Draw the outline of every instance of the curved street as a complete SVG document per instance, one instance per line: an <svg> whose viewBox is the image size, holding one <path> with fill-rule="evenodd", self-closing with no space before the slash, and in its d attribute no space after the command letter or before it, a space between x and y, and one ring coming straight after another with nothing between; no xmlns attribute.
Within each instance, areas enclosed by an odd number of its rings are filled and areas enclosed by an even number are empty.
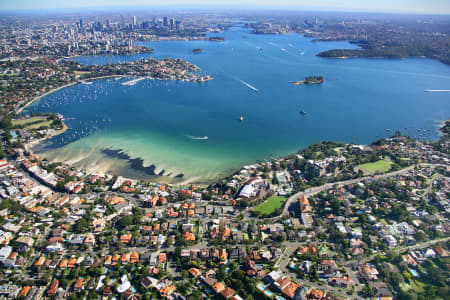
<svg viewBox="0 0 450 300"><path fill-rule="evenodd" d="M298 192L288 198L284 204L283 213L278 217L289 216L289 209L293 203L297 202L300 198L304 196L309 197L316 194L334 187L341 187L347 185L356 183L365 180L376 177L377 179L381 179L390 177L406 173L411 170L415 168L415 165L407 167L401 170L396 171L379 175L367 176L354 179L337 182L331 183L327 183L323 185L317 187L313 187L308 189L304 191ZM446 166L441 164L433 164L425 163L418 166L425 167L432 166L436 167L441 166Z"/></svg>

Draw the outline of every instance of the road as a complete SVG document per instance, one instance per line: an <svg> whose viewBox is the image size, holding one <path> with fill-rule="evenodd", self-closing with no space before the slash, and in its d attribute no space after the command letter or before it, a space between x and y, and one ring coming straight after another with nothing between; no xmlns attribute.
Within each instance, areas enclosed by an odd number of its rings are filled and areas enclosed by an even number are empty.
<svg viewBox="0 0 450 300"><path fill-rule="evenodd" d="M356 183L372 178L376 176L378 179L382 179L406 173L415 168L414 165L404 169L380 175L360 177L360 178L331 183L328 183L321 186L315 187L310 188L304 191L299 192L295 194L290 197L286 201L284 205L283 211L280 217L287 216L289 215L289 208L303 196L309 197L316 194L334 187L341 187L347 185ZM433 166L431 167L446 166L441 164L431 164L425 163L420 165L420 167L426 167Z"/></svg>
<svg viewBox="0 0 450 300"><path fill-rule="evenodd" d="M406 250L413 251L411 250L416 250L426 248L434 244L440 243L442 242L446 242L450 240L450 236L446 238L438 239L418 244L411 246L404 247L392 249L396 254L398 254ZM356 259L347 261L344 265L348 267L355 263L362 264L367 262L373 259L379 253L377 253L361 259Z"/></svg>

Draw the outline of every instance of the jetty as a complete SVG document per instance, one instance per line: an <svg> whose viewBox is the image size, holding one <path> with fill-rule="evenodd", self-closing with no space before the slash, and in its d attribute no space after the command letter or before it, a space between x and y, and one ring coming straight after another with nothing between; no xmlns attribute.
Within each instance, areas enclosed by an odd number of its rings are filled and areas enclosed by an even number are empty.
<svg viewBox="0 0 450 300"><path fill-rule="evenodd" d="M131 86L134 85L138 82L145 79L147 77L139 77L141 78L137 78L126 82L121 83L121 85Z"/></svg>

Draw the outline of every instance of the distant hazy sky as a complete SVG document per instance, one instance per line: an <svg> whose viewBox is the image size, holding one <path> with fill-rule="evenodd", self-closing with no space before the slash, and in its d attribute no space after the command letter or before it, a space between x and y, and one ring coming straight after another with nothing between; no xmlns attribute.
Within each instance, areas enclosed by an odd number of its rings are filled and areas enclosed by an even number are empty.
<svg viewBox="0 0 450 300"><path fill-rule="evenodd" d="M382 12L391 12L445 14L450 14L450 0L0 0L0 11L13 10L26 10L30 9L34 10L39 9L45 10L49 9L82 8L106 8L116 6L133 8L133 6L160 6L181 6L184 8L192 7L193 8L217 6L230 7L267 8L292 9L319 10L324 10Z"/></svg>

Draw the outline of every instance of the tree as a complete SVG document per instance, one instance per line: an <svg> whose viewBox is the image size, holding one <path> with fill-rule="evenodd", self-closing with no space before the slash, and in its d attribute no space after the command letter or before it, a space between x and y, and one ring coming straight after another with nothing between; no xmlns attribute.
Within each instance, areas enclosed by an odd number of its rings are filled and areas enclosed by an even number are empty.
<svg viewBox="0 0 450 300"><path fill-rule="evenodd" d="M133 224L133 217L132 215L128 215L121 218L121 219L117 221L117 223L120 227L124 228Z"/></svg>
<svg viewBox="0 0 450 300"><path fill-rule="evenodd" d="M0 159L2 159L6 157L6 155L4 151L2 146L0 144Z"/></svg>
<svg viewBox="0 0 450 300"><path fill-rule="evenodd" d="M427 284L427 286L426 284L424 288L425 290L425 295L430 298L428 299L432 299L436 298L436 292L435 287L429 284Z"/></svg>
<svg viewBox="0 0 450 300"><path fill-rule="evenodd" d="M276 175L276 174L275 170L273 173L272 184L277 185L279 184L279 182Z"/></svg>
<svg viewBox="0 0 450 300"><path fill-rule="evenodd" d="M4 115L0 122L0 127L6 131L10 130L12 127L12 122L11 117L6 115L5 117Z"/></svg>
<svg viewBox="0 0 450 300"><path fill-rule="evenodd" d="M89 224L87 220L83 217L84 218L81 218L75 223L74 228L74 232L77 233L82 233L86 232L89 228Z"/></svg>
<svg viewBox="0 0 450 300"><path fill-rule="evenodd" d="M390 273L389 277L390 281L391 284L394 289L398 289L398 288L403 281L403 278L401 274L399 273Z"/></svg>
<svg viewBox="0 0 450 300"><path fill-rule="evenodd" d="M408 212L405 207L398 205L394 204L391 210L390 215L391 218L397 221L402 221L406 219L408 215Z"/></svg>
<svg viewBox="0 0 450 300"><path fill-rule="evenodd" d="M406 291L405 292L402 288L398 294L398 295L397 299L402 300L415 300L417 299L417 295L415 293Z"/></svg>
<svg viewBox="0 0 450 300"><path fill-rule="evenodd" d="M339 214L339 212L341 205L341 201L336 198L333 198L330 202L330 206L334 214L337 215Z"/></svg>
<svg viewBox="0 0 450 300"><path fill-rule="evenodd" d="M417 241L421 242L426 240L427 239L427 235L421 230L419 230L416 234L415 236Z"/></svg>
<svg viewBox="0 0 450 300"><path fill-rule="evenodd" d="M217 280L219 281L223 281L225 279L226 275L225 269L225 265L221 264L219 267L219 269L216 275Z"/></svg>
<svg viewBox="0 0 450 300"><path fill-rule="evenodd" d="M198 290L194 290L196 291L193 291L191 295L188 296L188 300L194 300L201 299L202 297L202 293Z"/></svg>
<svg viewBox="0 0 450 300"><path fill-rule="evenodd" d="M181 257L181 253L182 251L181 247L177 246L175 249L174 254L175 258L177 258Z"/></svg>

